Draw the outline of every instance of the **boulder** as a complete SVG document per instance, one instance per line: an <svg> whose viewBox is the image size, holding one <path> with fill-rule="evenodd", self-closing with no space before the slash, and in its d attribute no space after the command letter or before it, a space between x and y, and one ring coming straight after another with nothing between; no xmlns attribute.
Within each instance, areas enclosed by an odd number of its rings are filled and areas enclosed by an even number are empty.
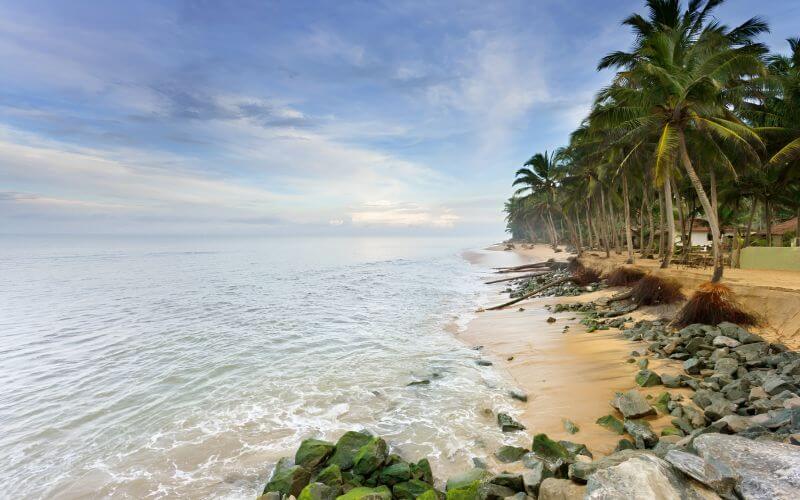
<svg viewBox="0 0 800 500"><path fill-rule="evenodd" d="M367 476L378 469L385 461L388 455L388 448L386 443L382 438L376 437L371 439L367 443L360 448L356 454L354 459L353 472L362 475Z"/></svg>
<svg viewBox="0 0 800 500"><path fill-rule="evenodd" d="M793 386L783 378L777 375L772 374L765 378L763 385L763 388L766 393L772 396L776 395L786 390L790 390Z"/></svg>
<svg viewBox="0 0 800 500"><path fill-rule="evenodd" d="M450 478L446 481L446 490L460 489L468 487L475 482L482 482L488 479L491 475L487 470L480 468L474 468Z"/></svg>
<svg viewBox="0 0 800 500"><path fill-rule="evenodd" d="M477 480L458 488L448 489L446 492L446 500L479 500L479 490L481 482ZM422 495L428 494L427 492Z"/></svg>
<svg viewBox="0 0 800 500"><path fill-rule="evenodd" d="M649 448L655 445L658 441L658 437L647 422L643 420L633 419L625 419L624 426L625 431L633 437L637 448L642 449Z"/></svg>
<svg viewBox="0 0 800 500"><path fill-rule="evenodd" d="M313 482L322 483L337 489L342 487L343 481L342 474L339 466L332 464L320 471L313 479Z"/></svg>
<svg viewBox="0 0 800 500"><path fill-rule="evenodd" d="M686 372L693 375L698 374L702 368L702 362L698 358L692 357L683 362L683 367Z"/></svg>
<svg viewBox="0 0 800 500"><path fill-rule="evenodd" d="M534 453L530 452L523 456L522 461L525 468L536 471L540 469L544 471L542 477L564 477L567 471L568 461L562 458L552 459L547 459L539 457Z"/></svg>
<svg viewBox="0 0 800 500"><path fill-rule="evenodd" d="M336 443L335 451L330 459L328 463L337 465L342 470L346 470L353 467L355 457L359 450L373 438L367 434L353 431L348 431Z"/></svg>
<svg viewBox="0 0 800 500"><path fill-rule="evenodd" d="M415 464L410 464L411 476L413 479L417 479L433 485L433 480L434 482L432 471L429 460L427 458L423 458Z"/></svg>
<svg viewBox="0 0 800 500"><path fill-rule="evenodd" d="M439 500L441 494L441 498L444 498L444 495L434 489L431 489L426 491L417 497L416 500Z"/></svg>
<svg viewBox="0 0 800 500"><path fill-rule="evenodd" d="M524 490L527 494L535 498L539 492L539 488L543 480L549 477L553 477L553 472L546 467L543 461L539 460L531 467L522 473L522 477Z"/></svg>
<svg viewBox="0 0 800 500"><path fill-rule="evenodd" d="M737 347L741 344L738 340L722 335L713 338L712 345L715 347L724 347L733 348Z"/></svg>
<svg viewBox="0 0 800 500"><path fill-rule="evenodd" d="M295 455L295 463L309 470L314 470L332 455L335 449L335 445L329 442L315 439L307 439L302 442Z"/></svg>
<svg viewBox="0 0 800 500"><path fill-rule="evenodd" d="M665 455L665 460L679 470L706 485L721 495L726 496L732 495L734 487L739 479L739 476L725 464L713 459L705 460L695 455L677 450L671 450Z"/></svg>
<svg viewBox="0 0 800 500"><path fill-rule="evenodd" d="M509 396L513 399L515 399L522 402L527 402L528 400L528 394L518 389L513 389L509 391Z"/></svg>
<svg viewBox="0 0 800 500"><path fill-rule="evenodd" d="M532 450L535 455L546 460L558 460L556 459L570 460L572 457L568 450L561 444L551 439L545 434L541 433L534 436L532 446Z"/></svg>
<svg viewBox="0 0 800 500"><path fill-rule="evenodd" d="M521 447L506 445L498 449L498 450L495 454L495 456L499 462L504 463L509 463L518 461L529 451L526 449Z"/></svg>
<svg viewBox="0 0 800 500"><path fill-rule="evenodd" d="M477 498L480 500L502 500L508 497L512 497L516 492L509 488L489 482L485 482L478 485Z"/></svg>
<svg viewBox="0 0 800 500"><path fill-rule="evenodd" d="M624 433L624 429L623 422L611 415L607 415L597 419L596 423L612 432L620 435Z"/></svg>
<svg viewBox="0 0 800 500"><path fill-rule="evenodd" d="M352 489L343 495L338 497L337 500L392 500L392 493L386 485L373 488L365 487L357 487Z"/></svg>
<svg viewBox="0 0 800 500"><path fill-rule="evenodd" d="M642 387L649 387L661 384L661 379L659 375L652 371L647 369L643 369L638 372L635 378L637 384Z"/></svg>
<svg viewBox="0 0 800 500"><path fill-rule="evenodd" d="M577 462L569 466L569 476L572 480L580 482L586 482L590 476L598 470L617 465L631 458L645 454L649 454L649 451L641 450L635 450L631 449L618 451L607 456L591 462L585 463L581 462Z"/></svg>
<svg viewBox="0 0 800 500"><path fill-rule="evenodd" d="M508 488L516 492L524 491L523 478L521 474L509 473L503 473L497 475L490 479L490 483Z"/></svg>
<svg viewBox="0 0 800 500"><path fill-rule="evenodd" d="M743 344L733 349L733 352L737 354L739 357L747 362L756 362L762 360L767 355L768 349L768 345L763 342L755 342L757 343Z"/></svg>
<svg viewBox="0 0 800 500"><path fill-rule="evenodd" d="M585 486L577 484L569 480L551 478L547 478L540 485L538 500L579 500L584 498Z"/></svg>
<svg viewBox="0 0 800 500"><path fill-rule="evenodd" d="M378 478L379 483L391 486L411 479L411 469L410 465L404 462L398 462L381 469Z"/></svg>
<svg viewBox="0 0 800 500"><path fill-rule="evenodd" d="M737 370L739 366L738 362L731 358L721 358L716 361L714 366L714 370L717 374L731 377Z"/></svg>
<svg viewBox="0 0 800 500"><path fill-rule="evenodd" d="M655 410L651 407L645 398L637 390L631 390L624 393L618 393L611 404L622 413L625 418L640 418L649 415L655 414Z"/></svg>
<svg viewBox="0 0 800 500"><path fill-rule="evenodd" d="M270 479L262 493L274 492L278 492L284 495L291 495L297 497L303 489L309 482L311 474L309 470L293 463L292 459L288 458L283 458L278 461Z"/></svg>
<svg viewBox="0 0 800 500"><path fill-rule="evenodd" d="M590 476L588 480L585 498L589 500L612 499L618 500L661 499L687 499L718 498L714 493L702 485L680 475L665 461L653 455L644 454L629 459L619 464L599 470Z"/></svg>
<svg viewBox="0 0 800 500"><path fill-rule="evenodd" d="M683 378L683 376L679 374L678 375L662 374L661 375L662 384L666 387L671 388L680 388Z"/></svg>
<svg viewBox="0 0 800 500"><path fill-rule="evenodd" d="M395 484L392 490L393 495L395 499L409 500L413 500L427 491L434 489L431 485L422 481L413 479L408 481Z"/></svg>
<svg viewBox="0 0 800 500"><path fill-rule="evenodd" d="M580 456L591 458L594 457L585 444L577 443L565 440L561 440L557 442L562 445L567 451L571 457L576 458Z"/></svg>
<svg viewBox="0 0 800 500"><path fill-rule="evenodd" d="M794 445L780 443L755 441L737 436L718 434L704 434L694 440L693 446L704 460L714 459L724 464L741 477L736 489L743 498L792 499L797 498L800 491L800 449Z"/></svg>
<svg viewBox="0 0 800 500"><path fill-rule="evenodd" d="M516 421L509 415L501 412L502 413L498 413L497 418L498 424L503 432L509 432L520 431L525 429L524 425Z"/></svg>
<svg viewBox="0 0 800 500"><path fill-rule="evenodd" d="M329 486L322 483L315 483L317 482L309 484L303 489L298 497L298 500L335 500L338 492Z"/></svg>

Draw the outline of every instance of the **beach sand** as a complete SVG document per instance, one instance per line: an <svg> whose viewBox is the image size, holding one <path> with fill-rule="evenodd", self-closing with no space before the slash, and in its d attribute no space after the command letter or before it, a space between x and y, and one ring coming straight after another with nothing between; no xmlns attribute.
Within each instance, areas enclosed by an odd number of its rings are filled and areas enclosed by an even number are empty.
<svg viewBox="0 0 800 500"><path fill-rule="evenodd" d="M552 314L544 307L551 304L589 301L615 293L609 289L574 297L533 298L503 310L481 312L458 336L464 343L483 346L483 352L494 359L496 365L506 371L529 397L528 403L518 403L523 411L519 420L527 427L526 432L531 436L542 432L555 439L564 439L586 444L593 453L600 455L611 453L621 437L596 424L597 417L616 413L610 404L616 392L628 390L636 386L634 378L638 368L635 363L627 363L632 351L645 349L642 343L627 341L618 330L598 331L588 334L575 312ZM570 256L565 252L554 253L549 247L541 246L531 248L518 246L512 251L502 251L502 246L491 247L487 252L474 252L466 257L473 262L496 267L550 259L563 260ZM679 372L680 364L671 360L650 360L650 366L660 373ZM564 427L564 419L569 419L579 427L579 433L569 434ZM637 313L639 317L657 317L665 311L653 309ZM656 430L669 425L669 418L653 419L651 423ZM507 284L488 285L497 293L497 303L508 295L500 295ZM642 391L655 395L665 390L662 386ZM546 322L549 316L556 318L555 323ZM496 276L487 274L487 280Z"/></svg>

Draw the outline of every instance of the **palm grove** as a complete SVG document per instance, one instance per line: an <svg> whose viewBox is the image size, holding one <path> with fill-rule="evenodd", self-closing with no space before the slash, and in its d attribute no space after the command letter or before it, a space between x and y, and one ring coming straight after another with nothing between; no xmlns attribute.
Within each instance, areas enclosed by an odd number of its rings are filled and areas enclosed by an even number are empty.
<svg viewBox="0 0 800 500"><path fill-rule="evenodd" d="M678 0L648 0L646 15L634 14L623 21L636 35L631 50L610 53L601 60L597 68L616 70L612 83L598 92L590 114L571 135L569 144L553 153L537 153L516 172L516 193L505 205L508 228L515 239L545 240L554 246L569 241L580 254L587 247L626 253L631 263L637 251L646 258L657 254L666 268L678 256L674 255L677 241L683 254L689 251L691 228L699 218L710 228L714 267L712 283L722 280L725 246L733 250L757 243L753 224L765 226L768 246L773 221L800 214L800 38L789 39L789 55L771 53L757 38L769 28L758 16L732 28L717 21L711 14L723 0L692 0L685 6ZM723 244L722 228L730 228L734 235Z"/></svg>

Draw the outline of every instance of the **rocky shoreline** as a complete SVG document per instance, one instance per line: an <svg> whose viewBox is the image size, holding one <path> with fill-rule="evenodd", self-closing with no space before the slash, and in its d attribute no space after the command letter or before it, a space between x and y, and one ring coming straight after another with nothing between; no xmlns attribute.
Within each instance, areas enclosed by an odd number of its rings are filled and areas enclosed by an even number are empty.
<svg viewBox="0 0 800 500"><path fill-rule="evenodd" d="M800 490L800 355L731 323L712 325L693 324L681 329L671 327L667 321L633 321L628 314L636 308L628 304L611 307L602 301L554 305L553 312L574 311L587 327L587 335L596 330L619 329L624 338L642 343L627 360L638 365L635 381L639 388L617 394L610 403L612 413L598 416L596 424L621 437L613 454L595 459L586 445L535 434L530 448L504 446L495 452L495 459L507 469L491 473L479 459L475 468L442 482L434 479L427 458L413 463L391 453L386 441L364 432L348 432L336 444L313 440L304 440L293 459L282 459L277 465L261 499L282 500L292 497L304 500L416 499L491 500L509 497L551 499L580 498L799 498ZM518 281L506 290L512 298L568 272L559 268L548 275ZM583 287L568 282L547 291L550 296L573 296L603 288L601 282ZM649 359L671 360L681 366L680 374L659 373L649 367ZM496 420L504 432L520 432L526 429L507 414L499 413ZM671 423L657 432L650 423L657 419ZM579 431L568 419L564 426L570 434ZM649 393L662 386L664 390L655 395Z"/></svg>

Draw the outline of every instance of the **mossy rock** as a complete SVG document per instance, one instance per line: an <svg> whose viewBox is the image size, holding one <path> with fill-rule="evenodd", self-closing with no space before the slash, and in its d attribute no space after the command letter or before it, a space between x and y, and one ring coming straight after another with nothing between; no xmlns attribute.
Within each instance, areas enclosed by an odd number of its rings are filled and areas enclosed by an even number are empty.
<svg viewBox="0 0 800 500"><path fill-rule="evenodd" d="M335 446L335 451L327 463L338 465L342 471L350 469L354 466L354 462L356 455L360 449L372 440L372 436L361 432L349 431L344 434L337 442Z"/></svg>
<svg viewBox="0 0 800 500"><path fill-rule="evenodd" d="M295 455L295 463L312 471L325 462L326 459L332 455L335 449L335 445L329 442L315 439L307 439L302 442Z"/></svg>
<svg viewBox="0 0 800 500"><path fill-rule="evenodd" d="M446 490L465 488L469 487L475 480L479 482L490 479L491 475L487 470L480 468L474 468L465 472L449 478L446 483Z"/></svg>
<svg viewBox="0 0 800 500"><path fill-rule="evenodd" d="M623 422L611 415L607 415L597 419L596 422L599 425L615 433L620 435L624 433L624 426Z"/></svg>
<svg viewBox="0 0 800 500"><path fill-rule="evenodd" d="M583 455L593 459L593 456L586 445L584 444L563 440L557 442L564 447L572 458L578 455Z"/></svg>
<svg viewBox="0 0 800 500"><path fill-rule="evenodd" d="M668 404L669 404L671 400L671 396L668 392L660 393L653 404L653 405L657 410L663 414L668 414L669 412Z"/></svg>
<svg viewBox="0 0 800 500"><path fill-rule="evenodd" d="M650 387L658 385L662 383L659 375L652 371L647 369L643 369L638 372L635 378L637 384L642 387Z"/></svg>
<svg viewBox="0 0 800 500"><path fill-rule="evenodd" d="M321 470L313 479L314 482L322 483L332 487L341 487L343 482L343 478L341 470L338 465L332 464Z"/></svg>
<svg viewBox="0 0 800 500"><path fill-rule="evenodd" d="M532 451L538 456L545 459L561 459L568 460L572 458L572 457L568 450L561 444L551 439L544 433L535 435L532 445Z"/></svg>
<svg viewBox="0 0 800 500"><path fill-rule="evenodd" d="M520 447L508 445L503 445L495 454L495 456L499 462L504 463L509 463L519 461L528 451L527 449Z"/></svg>
<svg viewBox="0 0 800 500"><path fill-rule="evenodd" d="M292 495L297 497L305 486L309 483L311 473L305 468L298 465L293 465L292 459L286 458L282 458L277 464L269 482L266 485L263 493L274 492L278 492L284 495Z"/></svg>
<svg viewBox="0 0 800 500"><path fill-rule="evenodd" d="M353 488L363 486L366 478L363 476L355 474L350 471L342 471L343 489L344 491L348 491Z"/></svg>
<svg viewBox="0 0 800 500"><path fill-rule="evenodd" d="M616 447L615 448L614 452L616 452L624 450L634 450L636 449L636 445L631 441L627 439L623 439L619 440Z"/></svg>
<svg viewBox="0 0 800 500"><path fill-rule="evenodd" d="M434 489L431 485L422 481L413 479L408 481L395 484L392 491L395 499L413 500L427 491Z"/></svg>
<svg viewBox="0 0 800 500"><path fill-rule="evenodd" d="M322 483L317 483L315 482L308 485L302 490L297 500L333 500L337 497L337 493L334 489Z"/></svg>
<svg viewBox="0 0 800 500"><path fill-rule="evenodd" d="M433 485L434 480L432 471L430 463L427 458L423 458L415 464L411 464L411 475L412 479L417 479Z"/></svg>
<svg viewBox="0 0 800 500"><path fill-rule="evenodd" d="M339 496L336 500L392 500L392 494L388 487L383 486L373 488L365 487L358 487L352 489L343 495Z"/></svg>
<svg viewBox="0 0 800 500"><path fill-rule="evenodd" d="M580 429L575 423L568 419L564 419L563 422L564 429L570 434L574 434L580 431Z"/></svg>
<svg viewBox="0 0 800 500"><path fill-rule="evenodd" d="M411 477L411 468L408 463L402 462L398 462L381 469L378 478L378 483L392 486L398 483L408 481Z"/></svg>
<svg viewBox="0 0 800 500"><path fill-rule="evenodd" d="M388 446L382 438L376 437L370 439L367 443L360 448L356 454L354 459L353 472L362 475L367 476L379 468L386 461L388 454Z"/></svg>
<svg viewBox="0 0 800 500"><path fill-rule="evenodd" d="M685 433L681 430L677 428L673 427L667 427L663 429L662 429L660 434L662 435L660 436L681 436L681 437L685 436Z"/></svg>
<svg viewBox="0 0 800 500"><path fill-rule="evenodd" d="M446 500L479 500L479 491L481 483L479 479L457 488L447 489L446 494Z"/></svg>
<svg viewBox="0 0 800 500"><path fill-rule="evenodd" d="M426 491L417 497L416 500L439 500L440 496L440 493L433 489L431 489Z"/></svg>

